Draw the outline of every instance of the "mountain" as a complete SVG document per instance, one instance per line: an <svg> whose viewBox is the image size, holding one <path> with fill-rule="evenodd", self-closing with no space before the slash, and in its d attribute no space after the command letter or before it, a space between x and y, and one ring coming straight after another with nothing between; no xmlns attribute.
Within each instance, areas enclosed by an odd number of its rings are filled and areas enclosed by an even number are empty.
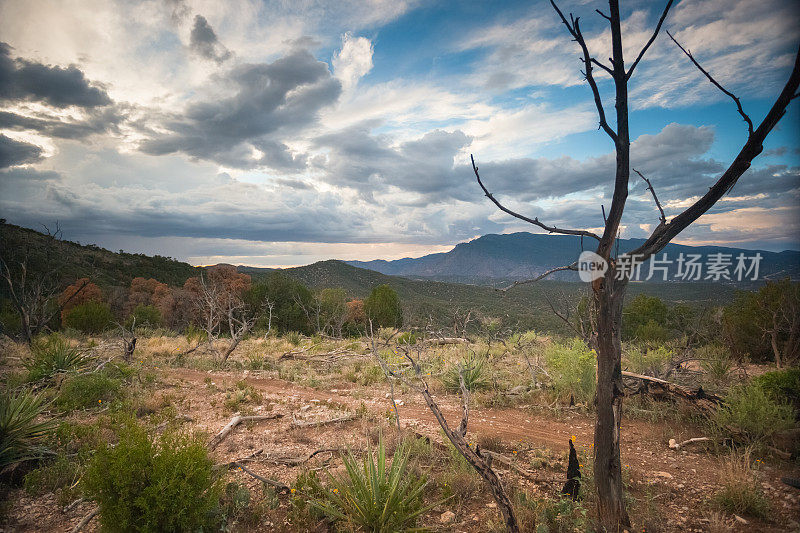
<svg viewBox="0 0 800 533"><path fill-rule="evenodd" d="M502 235L490 234L465 243L460 243L448 252L432 254L417 258L406 258L397 260L349 261L348 264L390 275L478 284L496 285L511 281L532 278L550 269L575 262L581 252L581 239L573 236L532 234L524 232ZM680 281L678 259L682 253L685 259L690 254L701 256L701 262L707 263L701 274L701 280L705 281L708 261L718 254L723 254L722 259L730 262L727 268L732 281L736 281L735 269L738 255L745 254L745 268L750 267L756 253L760 254L758 279L774 279L788 276L794 279L800 279L800 251L773 252L748 250L716 246L691 246L670 244L656 256L660 261L665 253L671 263L655 264L666 267L666 281ZM619 239L618 246L619 253L629 252L644 243L644 239ZM559 272L553 279L577 280L577 274L573 272ZM641 281L649 275L650 261L641 266ZM583 239L583 250L593 250L593 240ZM654 269L654 277L663 282L664 272Z"/></svg>

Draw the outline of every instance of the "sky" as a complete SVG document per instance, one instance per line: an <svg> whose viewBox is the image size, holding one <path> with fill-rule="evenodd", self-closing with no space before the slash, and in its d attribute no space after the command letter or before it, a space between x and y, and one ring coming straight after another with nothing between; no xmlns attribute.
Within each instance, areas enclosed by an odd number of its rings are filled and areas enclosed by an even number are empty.
<svg viewBox="0 0 800 533"><path fill-rule="evenodd" d="M148 1L86 0L0 0L0 218L35 229L58 222L66 238L111 249L170 256L196 264L230 263L260 266L294 266L325 259L393 259L443 251L484 234L539 230L499 211L481 192L468 162L473 153L487 187L508 207L552 225L601 231L602 206L609 207L615 166L612 142L599 128L592 95L580 72L579 51L548 2L409 0L170 0ZM732 101L709 83L662 31L637 68L629 86L632 166L651 180L669 219L700 197L733 160L748 132ZM788 79L800 39L800 9L794 0L684 0L675 3L664 25L725 88L737 95L756 125ZM800 249L800 98L765 142L764 151L730 193L674 242L773 250ZM622 20L627 65L651 35L663 7L661 1L623 1ZM621 236L645 238L658 222L658 212L643 180L632 176ZM603 62L610 54L610 30L596 10L608 11L605 2L561 1L559 7L578 16L592 54ZM607 113L613 117L614 93L610 77L595 69Z"/></svg>

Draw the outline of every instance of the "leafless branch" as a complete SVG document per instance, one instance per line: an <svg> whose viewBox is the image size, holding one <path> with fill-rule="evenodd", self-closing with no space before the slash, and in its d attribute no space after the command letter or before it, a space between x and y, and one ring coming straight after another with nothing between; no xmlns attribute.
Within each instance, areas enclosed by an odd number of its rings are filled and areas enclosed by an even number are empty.
<svg viewBox="0 0 800 533"><path fill-rule="evenodd" d="M763 151L763 143L767 136L783 116L789 103L800 85L800 49L798 49L792 72L783 89L766 116L747 141L729 167L703 196L681 213L671 219L669 223L658 226L645 242L630 254L637 254L643 261L664 248L672 239L706 212L725 194L733 187L744 172L750 168L753 159Z"/></svg>
<svg viewBox="0 0 800 533"><path fill-rule="evenodd" d="M649 179L645 177L637 170L635 168L631 169L642 178L646 182L648 186L646 190L650 191L653 197L657 207L660 213L660 224L662 225L666 224L666 219L663 208L659 201L653 188L652 184Z"/></svg>
<svg viewBox="0 0 800 533"><path fill-rule="evenodd" d="M554 268L550 269L538 276L534 278L523 280L514 281L512 284L504 288L496 289L502 292L505 292L517 286L537 282L546 277L556 272L570 270L577 271L577 262L573 262L572 264L564 266Z"/></svg>
<svg viewBox="0 0 800 533"><path fill-rule="evenodd" d="M571 14L569 22L553 0L551 0L551 4L574 39L578 43L582 50L583 56L582 60L585 66L585 70L584 74L593 94L600 121L600 126L616 144L618 141L618 135L609 125L606 119L605 113L600 94L592 72L592 65L593 61L584 38L581 32L579 24L579 17L573 17ZM611 71L612 77L614 77L613 71ZM595 61L596 65L600 63Z"/></svg>
<svg viewBox="0 0 800 533"><path fill-rule="evenodd" d="M591 58L592 63L606 71L607 73L613 77L614 74L612 69L599 61L595 58Z"/></svg>
<svg viewBox="0 0 800 533"><path fill-rule="evenodd" d="M686 50L675 38L668 30L667 33L672 40L701 72L705 75L710 82L726 95L732 99L736 105L739 113L748 126L748 135L752 136L754 132L753 128L753 124L749 116L744 111L741 104L740 99L731 92L727 90L712 77L698 62L693 56L690 51ZM788 99L790 100L794 97Z"/></svg>
<svg viewBox="0 0 800 533"><path fill-rule="evenodd" d="M603 12L598 9L594 10L601 16L607 20L609 21L612 19L607 15L603 13Z"/></svg>
<svg viewBox="0 0 800 533"><path fill-rule="evenodd" d="M551 233L555 233L571 235L585 236L594 238L600 240L599 236L591 232L584 230L580 230L564 229L553 226L549 226L541 222L536 218L532 219L511 210L502 205L484 185L480 176L472 154L471 159L472 167L478 182L487 197L501 210L516 218L520 219L529 223L537 226Z"/></svg>
<svg viewBox="0 0 800 533"><path fill-rule="evenodd" d="M651 37L642 49L634 62L629 69L625 76L626 80L630 79L634 70L649 48L655 40L670 9L673 2L673 0L669 0L665 7L663 12Z"/></svg>

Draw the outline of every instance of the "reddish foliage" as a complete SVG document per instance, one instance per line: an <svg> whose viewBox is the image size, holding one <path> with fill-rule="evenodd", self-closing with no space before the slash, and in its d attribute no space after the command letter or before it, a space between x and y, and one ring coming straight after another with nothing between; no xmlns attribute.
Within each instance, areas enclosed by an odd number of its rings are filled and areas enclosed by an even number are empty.
<svg viewBox="0 0 800 533"><path fill-rule="evenodd" d="M85 303L92 301L103 301L102 292L96 284L90 282L88 278L82 278L77 280L66 288L58 298L58 302L62 309L61 314L62 322L70 310L79 305Z"/></svg>

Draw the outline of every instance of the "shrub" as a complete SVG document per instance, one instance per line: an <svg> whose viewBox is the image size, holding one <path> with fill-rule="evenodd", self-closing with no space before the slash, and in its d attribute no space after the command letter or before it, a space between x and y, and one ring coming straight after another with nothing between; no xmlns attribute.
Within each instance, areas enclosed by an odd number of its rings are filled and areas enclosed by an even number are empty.
<svg viewBox="0 0 800 533"><path fill-rule="evenodd" d="M24 485L27 492L33 495L40 495L62 489L58 499L60 503L75 496L74 489L70 490L80 477L81 465L78 460L68 457L63 453L59 453L55 458L27 474L24 479Z"/></svg>
<svg viewBox="0 0 800 533"><path fill-rule="evenodd" d="M199 439L187 434L169 433L152 439L143 427L130 420L121 429L117 446L100 445L90 463L84 480L87 494L98 503L100 520L104 529L111 531L184 531L213 530L220 522L219 502L222 489L221 482L215 474L205 446Z"/></svg>
<svg viewBox="0 0 800 533"><path fill-rule="evenodd" d="M5 391L0 394L0 470L9 465L30 459L38 457L44 449L41 443L44 437L50 433L56 426L53 420L40 421L36 420L42 412L44 408L43 396L26 391L15 393Z"/></svg>
<svg viewBox="0 0 800 533"><path fill-rule="evenodd" d="M752 382L746 385L739 385L731 388L725 398L724 405L716 412L715 421L718 427L724 432L733 431L736 436L750 442L754 442L770 436L776 432L791 427L794 421L794 413L792 407L781 400L772 398L758 382Z"/></svg>
<svg viewBox="0 0 800 533"><path fill-rule="evenodd" d="M794 407L796 415L800 415L800 368L792 368L788 370L768 372L754 378L752 382L762 387L766 394L774 400L786 399Z"/></svg>
<svg viewBox="0 0 800 533"><path fill-rule="evenodd" d="M163 322L162 315L159 309L152 305L147 305L139 304L133 311L126 322L126 327L129 329L135 325L137 327L143 327L156 328L161 326Z"/></svg>
<svg viewBox="0 0 800 533"><path fill-rule="evenodd" d="M595 389L595 378L596 358L595 353L579 340L575 339L571 344L553 344L547 347L544 356L545 362L553 381L552 385L559 396L567 396L572 393L577 401L589 402L593 397Z"/></svg>
<svg viewBox="0 0 800 533"><path fill-rule="evenodd" d="M712 501L715 506L731 514L747 515L763 519L767 517L769 510L769 504L756 479L752 470L749 450L742 453L733 452L724 465L722 478L723 488L713 496Z"/></svg>
<svg viewBox="0 0 800 533"><path fill-rule="evenodd" d="M371 292L369 296L364 302L364 311L368 319L372 321L374 326L383 327L401 327L404 319L397 292L388 285L384 284L374 288Z"/></svg>
<svg viewBox="0 0 800 533"><path fill-rule="evenodd" d="M484 358L471 352L457 364L450 365L443 377L443 384L446 390L452 392L456 392L460 391L460 370L463 369L463 376L466 389L471 392L487 388L489 385L486 366Z"/></svg>
<svg viewBox="0 0 800 533"><path fill-rule="evenodd" d="M397 344L402 345L413 345L417 343L419 339L416 333L412 332L404 332L398 336L397 340Z"/></svg>
<svg viewBox="0 0 800 533"><path fill-rule="evenodd" d="M316 478L310 478L313 493L319 495L310 499L309 504L330 518L373 532L391 532L404 530L414 526L418 517L430 509L422 506L422 493L428 482L423 478L415 476L408 469L409 452L405 445L401 445L396 451L388 468L383 438L379 438L377 453L369 451L360 463L349 451L343 458L346 474L342 477L336 477L327 470L328 490L322 487Z"/></svg>
<svg viewBox="0 0 800 533"><path fill-rule="evenodd" d="M734 362L728 350L722 346L716 345L707 345L698 349L695 354L701 362L701 366L705 371L708 377L715 383L721 383L727 380L729 374L733 367Z"/></svg>
<svg viewBox="0 0 800 533"><path fill-rule="evenodd" d="M91 373L73 376L65 382L55 403L60 408L66 411L89 408L107 403L118 398L121 392L121 380L111 377L105 372L94 372Z"/></svg>
<svg viewBox="0 0 800 533"><path fill-rule="evenodd" d="M661 346L649 349L636 346L630 346L626 351L626 361L631 371L642 374L660 378L664 376L669 368L675 354L666 347Z"/></svg>
<svg viewBox="0 0 800 533"><path fill-rule="evenodd" d="M113 320L113 316L109 308L106 304L95 301L90 301L74 307L64 316L64 325L68 327L73 328L85 334L97 334L107 330L110 326Z"/></svg>
<svg viewBox="0 0 800 533"><path fill-rule="evenodd" d="M300 344L302 338L300 333L295 331L291 331L286 334L286 339L292 346L296 346Z"/></svg>
<svg viewBox="0 0 800 533"><path fill-rule="evenodd" d="M46 337L36 339L31 346L31 357L23 362L28 372L28 381L35 381L53 376L57 373L75 370L81 367L86 360L85 355L77 348L73 346L66 340L56 333Z"/></svg>

